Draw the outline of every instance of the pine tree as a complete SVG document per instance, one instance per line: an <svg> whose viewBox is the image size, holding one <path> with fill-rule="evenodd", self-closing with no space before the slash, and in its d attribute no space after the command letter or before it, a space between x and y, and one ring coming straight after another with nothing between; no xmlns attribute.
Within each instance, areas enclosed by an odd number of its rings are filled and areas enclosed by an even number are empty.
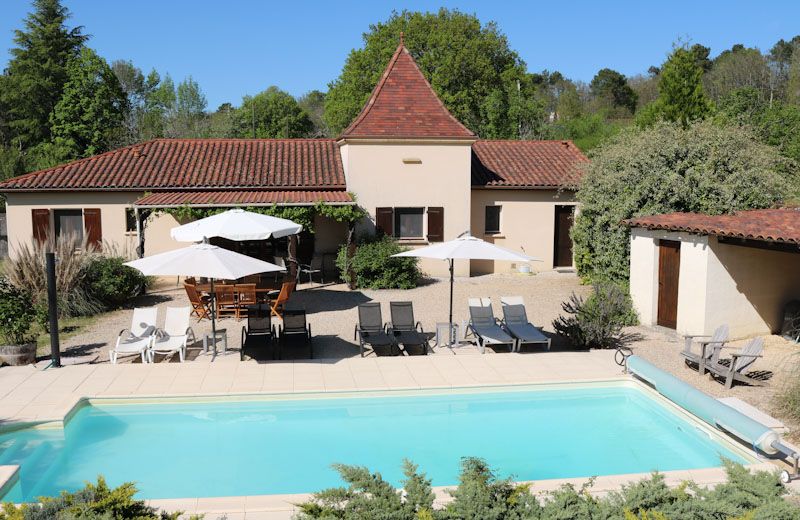
<svg viewBox="0 0 800 520"><path fill-rule="evenodd" d="M5 117L10 140L16 145L26 148L50 140L50 116L62 95L67 79L67 63L78 54L88 36L82 35L82 27L68 28L64 25L69 16L69 10L60 4L60 0L33 0L33 13L26 18L24 30L16 30L14 40L16 47L10 50L11 58L7 70L2 93L2 103L7 111Z"/></svg>
<svg viewBox="0 0 800 520"><path fill-rule="evenodd" d="M690 122L703 119L711 112L712 106L704 91L702 80L703 76L703 70L697 63L696 57L691 51L684 47L678 47L673 52L661 69L661 76L659 87L658 111L662 119L673 122L680 122L685 128Z"/></svg>
<svg viewBox="0 0 800 520"><path fill-rule="evenodd" d="M127 98L116 76L105 60L88 47L84 47L78 57L71 60L68 66L68 79L64 91L51 116L53 142L70 150L70 158L90 156L108 150L113 141L120 137L125 113L127 108Z"/></svg>

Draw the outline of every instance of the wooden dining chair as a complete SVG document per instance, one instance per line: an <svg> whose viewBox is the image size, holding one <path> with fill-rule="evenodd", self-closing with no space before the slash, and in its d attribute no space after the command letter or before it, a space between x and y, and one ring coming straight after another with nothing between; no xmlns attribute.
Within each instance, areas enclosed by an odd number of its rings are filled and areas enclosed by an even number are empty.
<svg viewBox="0 0 800 520"><path fill-rule="evenodd" d="M209 297L200 295L195 285L187 283L184 283L184 287L192 308L190 315L197 317L198 321L205 319L210 319Z"/></svg>
<svg viewBox="0 0 800 520"><path fill-rule="evenodd" d="M237 308L235 296L235 286L231 284L215 284L214 290L216 297L216 307L217 313L220 317L225 314L237 316L238 311Z"/></svg>
<svg viewBox="0 0 800 520"><path fill-rule="evenodd" d="M235 287L237 294L236 319L240 321L243 316L247 317L247 306L255 305L257 304L256 283L249 283L247 284L237 284Z"/></svg>
<svg viewBox="0 0 800 520"><path fill-rule="evenodd" d="M281 287L281 289L276 299L272 301L270 305L272 314L279 317L282 317L282 313L285 305L288 301L297 284L294 280L290 282L284 282Z"/></svg>

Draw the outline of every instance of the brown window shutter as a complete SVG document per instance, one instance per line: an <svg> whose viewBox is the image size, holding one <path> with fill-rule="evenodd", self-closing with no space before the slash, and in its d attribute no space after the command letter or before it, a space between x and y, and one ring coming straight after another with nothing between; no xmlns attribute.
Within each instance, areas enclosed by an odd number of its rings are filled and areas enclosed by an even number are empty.
<svg viewBox="0 0 800 520"><path fill-rule="evenodd" d="M427 207L428 217L428 231L427 238L429 242L442 242L444 239L443 225L444 226L444 207Z"/></svg>
<svg viewBox="0 0 800 520"><path fill-rule="evenodd" d="M33 236L36 241L40 243L45 243L50 235L50 209L32 209L32 218Z"/></svg>
<svg viewBox="0 0 800 520"><path fill-rule="evenodd" d="M87 239L87 245L98 249L102 249L102 237L101 214L100 209L90 208L86 208L83 210L84 222L84 227L86 231Z"/></svg>
<svg viewBox="0 0 800 520"><path fill-rule="evenodd" d="M382 233L388 236L393 236L393 226L394 212L392 207L380 207L376 208L375 219L376 230L378 233Z"/></svg>

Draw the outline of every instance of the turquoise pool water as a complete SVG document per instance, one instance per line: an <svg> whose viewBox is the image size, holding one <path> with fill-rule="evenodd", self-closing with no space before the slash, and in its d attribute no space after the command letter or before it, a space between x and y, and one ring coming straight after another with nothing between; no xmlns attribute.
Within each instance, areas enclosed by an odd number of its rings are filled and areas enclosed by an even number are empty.
<svg viewBox="0 0 800 520"><path fill-rule="evenodd" d="M82 407L62 429L27 429L0 435L0 464L21 464L20 481L3 497L7 500L27 501L82 487L84 482L102 474L113 485L135 480L142 498L229 496L307 492L341 484L331 463L363 464L398 485L401 479L401 462L406 457L419 465L438 486L456 484L461 456L484 457L500 475L527 480L717 467L721 456L744 463L742 458L636 387L622 385L555 389L367 397L148 404L105 404Z"/></svg>

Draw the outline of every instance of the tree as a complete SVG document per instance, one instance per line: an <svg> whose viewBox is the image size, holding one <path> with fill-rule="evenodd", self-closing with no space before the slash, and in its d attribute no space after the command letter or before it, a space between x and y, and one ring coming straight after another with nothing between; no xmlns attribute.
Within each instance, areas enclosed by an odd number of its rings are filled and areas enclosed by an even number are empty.
<svg viewBox="0 0 800 520"><path fill-rule="evenodd" d="M207 106L207 101L199 85L190 75L177 85L176 89L170 94L172 82L165 80L158 92L156 98L157 102L166 109L166 115L165 136L175 138L195 138L204 137L207 132L207 119L205 111Z"/></svg>
<svg viewBox="0 0 800 520"><path fill-rule="evenodd" d="M124 114L127 110L128 101L116 76L108 64L91 49L84 47L78 57L72 59L68 65L68 79L62 96L51 115L52 133L54 142L62 145L71 152L67 159L90 156L108 150L111 143L118 139L123 127Z"/></svg>
<svg viewBox="0 0 800 520"><path fill-rule="evenodd" d="M233 130L234 137L270 138L286 138L307 137L313 130L313 122L292 96L276 87L272 86L259 94L244 97L241 107L234 113Z"/></svg>
<svg viewBox="0 0 800 520"><path fill-rule="evenodd" d="M311 133L312 137L333 137L332 133L325 122L324 117L324 110L326 94L318 90L313 90L301 96L297 100L298 105L308 116L312 122L313 126Z"/></svg>
<svg viewBox="0 0 800 520"><path fill-rule="evenodd" d="M772 99L772 88L771 75L766 59L758 49L741 47L734 51L728 51L716 59L710 72L706 75L705 82L708 93L713 100L717 101L734 90L747 87L756 89L764 99Z"/></svg>
<svg viewBox="0 0 800 520"><path fill-rule="evenodd" d="M595 75L590 84L590 90L593 96L599 99L604 104L613 108L623 108L632 113L636 110L637 96L633 89L628 85L626 77L622 74L609 68L603 68Z"/></svg>
<svg viewBox="0 0 800 520"><path fill-rule="evenodd" d="M483 24L475 17L455 10L441 9L437 13L396 12L385 22L372 25L364 37L364 48L351 51L339 77L330 84L325 106L325 120L333 133L338 133L355 118L366 102L400 41L400 33L404 32L406 46L446 107L465 125L485 138L514 138L519 136L521 127L544 115L539 104L531 101L537 95L534 83L526 72L525 64L509 46L507 40L494 23Z"/></svg>
<svg viewBox="0 0 800 520"><path fill-rule="evenodd" d="M707 72L712 69L713 61L709 59L711 48L699 44L694 44L689 49L690 52L694 57L696 65L701 68L703 72Z"/></svg>
<svg viewBox="0 0 800 520"><path fill-rule="evenodd" d="M61 97L68 78L67 65L70 60L78 55L87 37L83 35L81 27L67 28L65 24L70 15L68 9L62 6L58 0L33 0L33 12L26 17L24 30L15 30L14 42L17 46L10 50L11 56L0 93L7 111L6 120L10 135L8 139L24 149L49 140L51 136L50 116Z"/></svg>
<svg viewBox="0 0 800 520"><path fill-rule="evenodd" d="M659 96L657 100L646 107L642 114L637 116L637 122L642 126L646 126L658 120L664 120L672 122L678 122L686 128L691 122L705 118L712 111L712 105L706 96L702 83L703 71L696 61L696 56L684 46L674 49L661 69L659 85Z"/></svg>
<svg viewBox="0 0 800 520"><path fill-rule="evenodd" d="M117 60L112 63L111 67L120 84L121 89L125 93L127 100L127 107L124 120L124 131L117 144L122 146L150 139L162 135L157 133L158 128L163 126L163 110L155 114L150 113L150 100L159 86L160 78L157 72L153 69L146 77L143 72L130 61Z"/></svg>
<svg viewBox="0 0 800 520"><path fill-rule="evenodd" d="M786 99L785 94L786 85L789 78L789 70L796 50L800 44L800 34L787 41L781 39L772 47L768 56L769 65L772 71L775 90L779 99Z"/></svg>
<svg viewBox="0 0 800 520"><path fill-rule="evenodd" d="M646 130L633 128L619 134L594 155L584 174L577 196L582 206L572 233L575 244L576 265L581 276L588 280L627 282L629 266L629 231L622 221L634 217L679 211L718 214L744 209L769 207L787 198L797 188L797 178L793 172L796 164L780 155L776 149L762 143L746 128L721 127L710 122L697 122L685 128L678 124L659 123Z"/></svg>

